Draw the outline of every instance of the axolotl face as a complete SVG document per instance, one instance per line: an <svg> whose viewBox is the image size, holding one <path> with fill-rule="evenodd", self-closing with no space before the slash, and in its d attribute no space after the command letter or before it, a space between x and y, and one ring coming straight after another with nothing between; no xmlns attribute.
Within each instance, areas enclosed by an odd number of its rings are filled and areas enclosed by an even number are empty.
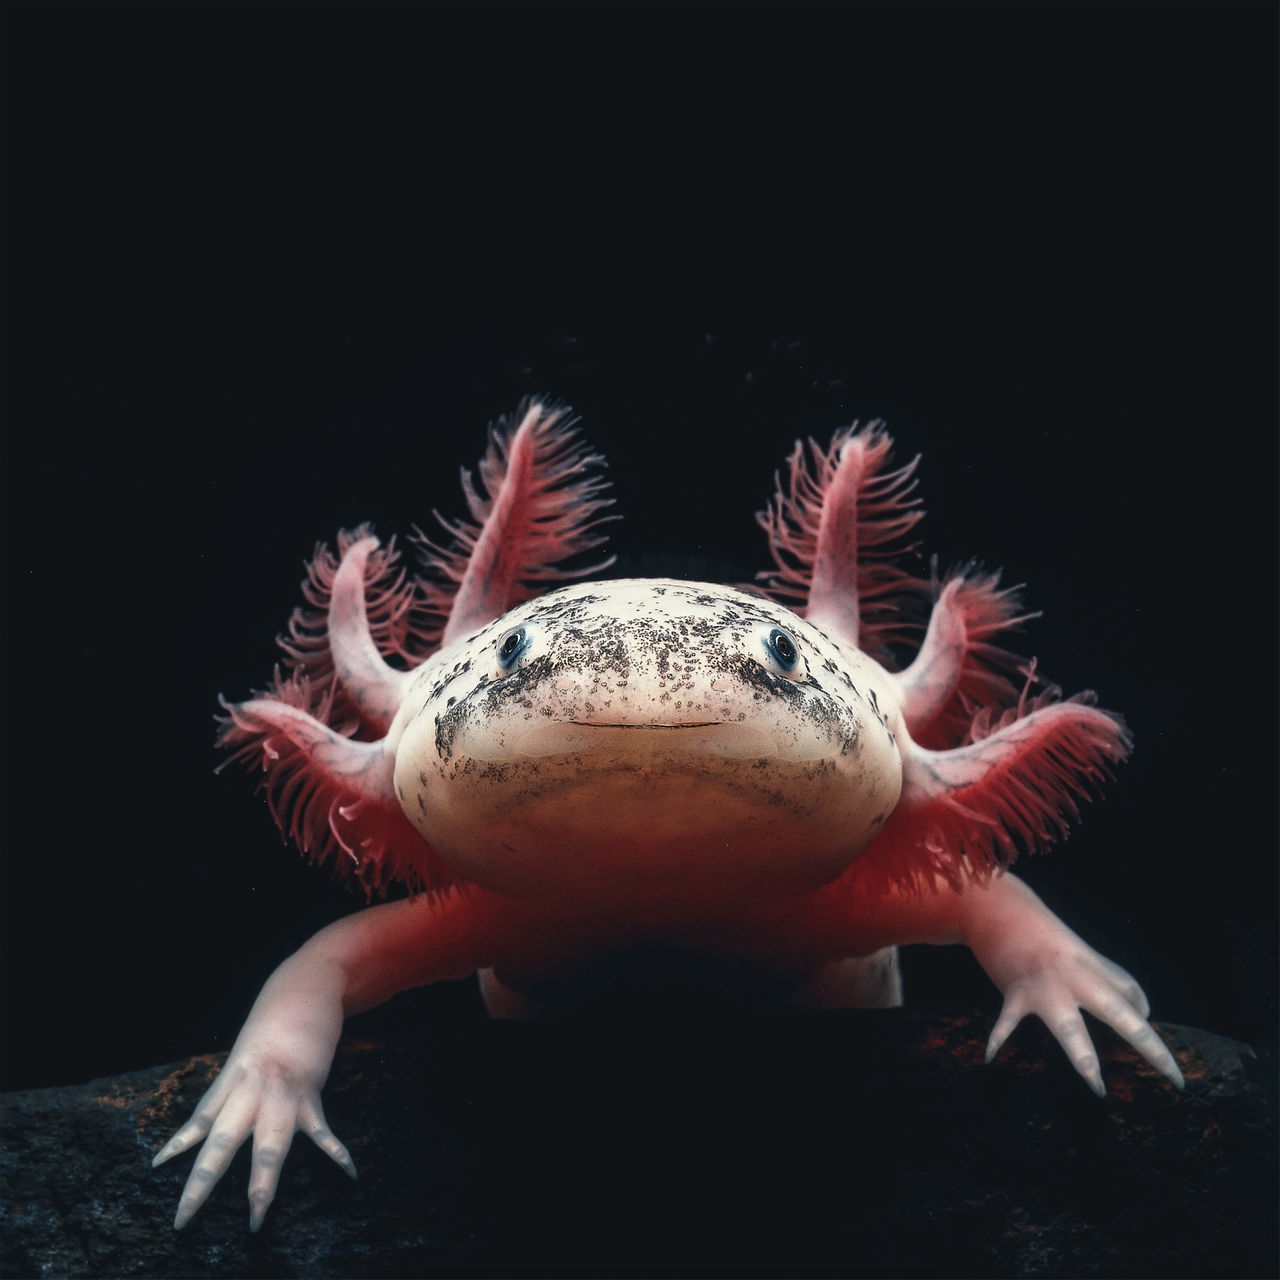
<svg viewBox="0 0 1280 1280"><path fill-rule="evenodd" d="M677 893L684 904L765 897L811 889L840 875L889 817L901 793L900 716L894 678L868 656L837 644L784 607L733 588L660 579L574 584L529 602L436 654L416 672L390 737L396 744L395 786L406 815L436 852L462 877L485 888L529 899L602 906L611 901L642 902Z"/></svg>

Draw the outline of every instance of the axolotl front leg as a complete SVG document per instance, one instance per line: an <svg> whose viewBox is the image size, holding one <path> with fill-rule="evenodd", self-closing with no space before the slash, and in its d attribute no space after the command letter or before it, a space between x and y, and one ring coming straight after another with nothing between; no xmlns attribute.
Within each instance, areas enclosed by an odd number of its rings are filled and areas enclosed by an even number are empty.
<svg viewBox="0 0 1280 1280"><path fill-rule="evenodd" d="M1024 882L1007 874L985 888L974 886L960 896L963 939L1004 996L1002 1009L989 1038L985 1057L989 1063L1021 1020L1029 1014L1038 1015L1061 1045L1077 1070L1099 1097L1105 1094L1097 1053L1080 1012L1084 1010L1106 1023L1176 1087L1183 1088L1183 1076L1173 1056L1149 1022L1150 1005L1141 987L1129 973L1096 951L1047 908Z"/></svg>
<svg viewBox="0 0 1280 1280"><path fill-rule="evenodd" d="M987 1043L986 1060L990 1062L1021 1020L1032 1013L1040 1018L1061 1045L1077 1071L1099 1097L1106 1094L1097 1053L1081 1013L1086 1011L1108 1025L1176 1087L1183 1088L1183 1077L1172 1054L1148 1021L1149 1003L1134 977L1093 949L1050 910L1024 882L1007 872L985 883L970 882L960 889L944 886L918 893L893 890L869 903L850 908L848 896L831 906L839 920L829 919L828 927L850 931L858 940L857 950L869 953L892 943L966 944L1005 998Z"/></svg>
<svg viewBox="0 0 1280 1280"><path fill-rule="evenodd" d="M259 1228L274 1197L283 1163L297 1131L305 1133L353 1178L357 1175L351 1155L326 1123L320 1097L346 1017L379 1004L405 989L467 975L492 960L484 941L494 936L493 922L480 895L422 896L366 909L324 928L281 965L266 982L216 1081L202 1098L191 1118L154 1157L153 1167L203 1143L180 1200L173 1226L180 1230L203 1205L247 1138L253 1141L249 1190L251 1231Z"/></svg>

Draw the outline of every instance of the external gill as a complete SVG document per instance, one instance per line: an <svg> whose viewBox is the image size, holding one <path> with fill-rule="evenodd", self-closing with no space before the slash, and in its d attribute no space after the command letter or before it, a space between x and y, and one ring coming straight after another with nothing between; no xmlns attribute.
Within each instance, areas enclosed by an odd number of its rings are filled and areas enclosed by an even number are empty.
<svg viewBox="0 0 1280 1280"><path fill-rule="evenodd" d="M902 734L903 788L899 803L881 833L852 868L860 890L882 892L892 886L908 890L935 889L940 882L960 890L968 880L985 881L1023 852L1040 852L1066 835L1079 806L1129 753L1132 740L1121 717L1092 705L1092 695L1087 693L1059 702L1054 691L1007 710L989 732L964 746L938 751L923 748Z"/></svg>
<svg viewBox="0 0 1280 1280"><path fill-rule="evenodd" d="M332 862L338 870L354 875L370 897L383 892L390 881L402 881L416 888L437 886L448 879L428 846L404 816L394 791L394 754L383 741L360 742L336 732L311 714L310 693L305 680L278 680L273 693L238 704L225 703L217 745L231 749L231 758L262 769L269 808L283 834L314 860Z"/></svg>

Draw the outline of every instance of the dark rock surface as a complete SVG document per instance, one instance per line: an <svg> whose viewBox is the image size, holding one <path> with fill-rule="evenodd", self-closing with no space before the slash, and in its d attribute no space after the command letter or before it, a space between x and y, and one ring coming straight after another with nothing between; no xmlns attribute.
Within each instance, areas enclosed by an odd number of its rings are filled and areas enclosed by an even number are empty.
<svg viewBox="0 0 1280 1280"><path fill-rule="evenodd" d="M301 1138L288 1159L279 1196L260 1235L248 1234L243 1152L202 1213L179 1235L169 1226L190 1156L152 1172L149 1157L189 1112L222 1060L212 1056L69 1087L3 1095L0 1271L5 1276L250 1276L621 1275L1276 1276L1278 1269L1275 1068L1241 1045L1189 1028L1164 1025L1189 1082L1180 1095L1101 1032L1109 1097L1095 1100L1040 1029L1025 1025L991 1068L981 1062L988 1017L903 1011L644 1022L501 1024L466 1015L431 1033L428 1005L411 997L356 1023L340 1050L325 1097L329 1120L351 1149L362 1176L353 1183Z"/></svg>

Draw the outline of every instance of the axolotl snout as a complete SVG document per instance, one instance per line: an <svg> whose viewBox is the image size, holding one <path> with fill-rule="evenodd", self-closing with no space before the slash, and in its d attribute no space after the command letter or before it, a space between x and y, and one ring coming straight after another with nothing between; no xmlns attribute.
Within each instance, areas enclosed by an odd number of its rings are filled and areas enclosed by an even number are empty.
<svg viewBox="0 0 1280 1280"><path fill-rule="evenodd" d="M876 710L878 698L892 708L892 695L873 662L856 652L843 659L835 645L784 608L738 591L665 579L568 586L513 611L466 643L459 674L426 664L406 695L397 750L396 789L410 820L468 883L499 893L592 913L612 905L624 921L669 897L699 898L699 915L737 899L764 901L814 889L839 875L891 814L901 790L901 765L892 730Z"/></svg>
<svg viewBox="0 0 1280 1280"><path fill-rule="evenodd" d="M450 546L420 538L424 575L411 578L365 528L340 535L337 554L319 547L283 646L286 662L269 690L227 709L220 738L238 758L262 767L276 820L304 850L351 872L372 896L399 882L411 895L359 911L319 932L269 978L218 1079L154 1163L203 1143L174 1219L181 1228L203 1203L243 1142L253 1135L250 1227L261 1225L294 1133L303 1130L354 1177L352 1158L325 1122L320 1096L345 1017L413 986L477 973L492 1013L530 1014L563 994L567 977L620 951L670 948L761 976L799 1005L883 1007L902 1003L895 948L912 942L967 944L1004 995L988 1059L1028 1012L1041 1016L1096 1093L1104 1088L1082 1008L1108 1023L1176 1086L1183 1082L1136 982L1072 933L1006 866L1019 851L1046 848L1130 745L1120 717L1036 682L998 640L1023 619L1017 593L971 565L938 582L901 567L920 513L912 465L891 467L889 437L878 424L837 432L829 447L799 443L762 523L775 561L756 589L654 578L550 584L599 570L560 567L600 544L608 504L599 458L583 445L565 411L534 403L492 432L479 483L462 476L472 520L444 523ZM911 661L894 662L922 602L933 607Z"/></svg>

